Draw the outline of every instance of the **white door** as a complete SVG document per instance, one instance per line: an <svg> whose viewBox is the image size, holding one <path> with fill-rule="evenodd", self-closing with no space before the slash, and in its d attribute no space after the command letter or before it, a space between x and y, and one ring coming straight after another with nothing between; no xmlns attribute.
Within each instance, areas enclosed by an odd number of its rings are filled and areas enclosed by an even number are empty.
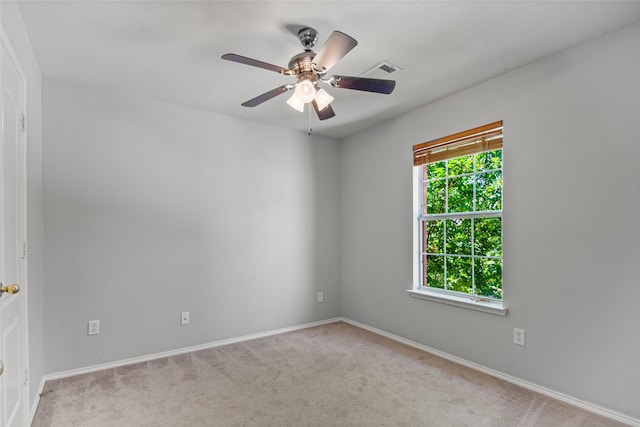
<svg viewBox="0 0 640 427"><path fill-rule="evenodd" d="M0 171L0 279L3 292L0 296L0 360L4 368L0 380L0 427L24 427L27 422L27 398L26 297L26 242L25 163L25 132L23 127L25 99L25 79L8 43L3 33L0 62L0 108L1 112ZM15 284L22 288L17 291Z"/></svg>

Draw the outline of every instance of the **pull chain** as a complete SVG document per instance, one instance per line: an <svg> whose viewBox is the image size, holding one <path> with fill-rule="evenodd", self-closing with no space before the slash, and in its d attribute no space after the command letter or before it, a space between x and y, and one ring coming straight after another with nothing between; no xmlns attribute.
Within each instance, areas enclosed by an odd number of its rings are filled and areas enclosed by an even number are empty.
<svg viewBox="0 0 640 427"><path fill-rule="evenodd" d="M311 121L312 117L311 110L311 103L309 103L307 108L308 112L308 124L309 122L308 130L308 134L310 137L312 130Z"/></svg>

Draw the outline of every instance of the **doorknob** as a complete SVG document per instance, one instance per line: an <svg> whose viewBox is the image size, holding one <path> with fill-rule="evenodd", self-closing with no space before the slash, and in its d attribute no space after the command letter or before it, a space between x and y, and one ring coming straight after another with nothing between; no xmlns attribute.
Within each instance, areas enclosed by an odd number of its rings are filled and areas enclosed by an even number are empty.
<svg viewBox="0 0 640 427"><path fill-rule="evenodd" d="M4 364L0 359L0 377L3 373L4 371Z"/></svg>
<svg viewBox="0 0 640 427"><path fill-rule="evenodd" d="M3 286L0 282L0 296L4 293L15 294L19 292L20 288L17 284L13 284L5 286Z"/></svg>

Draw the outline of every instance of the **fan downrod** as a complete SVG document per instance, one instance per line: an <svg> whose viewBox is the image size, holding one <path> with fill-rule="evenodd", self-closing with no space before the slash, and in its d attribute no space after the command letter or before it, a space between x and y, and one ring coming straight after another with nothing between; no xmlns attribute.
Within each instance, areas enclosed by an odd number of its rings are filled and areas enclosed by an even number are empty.
<svg viewBox="0 0 640 427"><path fill-rule="evenodd" d="M310 52L315 45L318 39L318 32L314 29L309 27L305 27L298 31L298 36L301 43L305 50Z"/></svg>

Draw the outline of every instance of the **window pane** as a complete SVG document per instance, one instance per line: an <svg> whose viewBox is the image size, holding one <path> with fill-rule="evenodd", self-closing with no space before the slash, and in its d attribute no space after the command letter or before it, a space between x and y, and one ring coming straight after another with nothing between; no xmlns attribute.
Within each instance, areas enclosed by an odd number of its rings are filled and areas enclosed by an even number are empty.
<svg viewBox="0 0 640 427"><path fill-rule="evenodd" d="M423 263L424 272L423 277L426 278L426 282L422 285L437 288L444 289L444 256L438 256L424 255L423 258Z"/></svg>
<svg viewBox="0 0 640 427"><path fill-rule="evenodd" d="M493 211L502 209L502 171L492 171L494 172L479 173L476 177L476 211Z"/></svg>
<svg viewBox="0 0 640 427"><path fill-rule="evenodd" d="M442 179L441 180L427 181L426 209L426 213L430 214L445 213L445 196L446 180Z"/></svg>
<svg viewBox="0 0 640 427"><path fill-rule="evenodd" d="M445 178L446 174L446 161L440 161L442 162L432 163L427 165L425 169L426 169L426 174L425 178L428 179L441 178Z"/></svg>
<svg viewBox="0 0 640 427"><path fill-rule="evenodd" d="M502 149L498 149L500 150L495 150L477 154L476 157L476 170L481 171L485 169L502 169Z"/></svg>
<svg viewBox="0 0 640 427"><path fill-rule="evenodd" d="M453 256L447 256L447 289L454 291L468 293L472 293L472 259L470 258L457 257Z"/></svg>
<svg viewBox="0 0 640 427"><path fill-rule="evenodd" d="M448 160L449 176L464 174L473 172L473 167L474 155L468 155Z"/></svg>
<svg viewBox="0 0 640 427"><path fill-rule="evenodd" d="M502 259L491 259L475 258L475 291L477 295L492 297L497 298L502 298Z"/></svg>
<svg viewBox="0 0 640 427"><path fill-rule="evenodd" d="M492 256L502 257L502 222L501 218L478 218L474 220L474 233L475 243L474 250L475 255Z"/></svg>
<svg viewBox="0 0 640 427"><path fill-rule="evenodd" d="M473 211L473 175L469 176L466 176L449 179L448 206L448 212L469 212Z"/></svg>
<svg viewBox="0 0 640 427"><path fill-rule="evenodd" d="M434 220L432 221L427 221L423 222L423 241L424 245L423 252L436 253L444 254L444 220Z"/></svg>
<svg viewBox="0 0 640 427"><path fill-rule="evenodd" d="M446 251L448 254L471 255L471 219L453 219L449 220L446 220Z"/></svg>

